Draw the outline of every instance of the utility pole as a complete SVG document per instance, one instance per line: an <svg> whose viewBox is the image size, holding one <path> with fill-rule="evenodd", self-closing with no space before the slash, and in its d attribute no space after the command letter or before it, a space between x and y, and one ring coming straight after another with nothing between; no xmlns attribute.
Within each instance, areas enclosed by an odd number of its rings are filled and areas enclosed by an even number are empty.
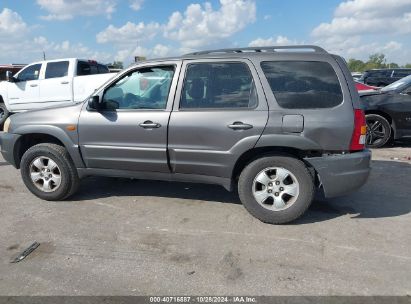
<svg viewBox="0 0 411 304"><path fill-rule="evenodd" d="M45 61L46 60L46 56L44 50L43 52L43 60Z"/></svg>

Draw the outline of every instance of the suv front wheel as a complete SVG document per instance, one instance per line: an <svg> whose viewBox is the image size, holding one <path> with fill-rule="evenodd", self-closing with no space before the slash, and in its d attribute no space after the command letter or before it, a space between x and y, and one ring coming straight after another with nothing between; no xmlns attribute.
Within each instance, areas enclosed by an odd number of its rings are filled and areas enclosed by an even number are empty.
<svg viewBox="0 0 411 304"><path fill-rule="evenodd" d="M240 176L238 183L238 190L241 201L247 210L254 216L263 222L274 224L281 224L293 221L302 215L308 208L313 200L314 192L314 187L313 178L304 163L296 158L285 156L272 156L270 157L265 157L255 160L245 167Z"/></svg>
<svg viewBox="0 0 411 304"><path fill-rule="evenodd" d="M41 199L55 201L62 200L70 196L77 190L79 182L79 178L75 167L67 151L64 147L55 144L43 143L34 146L28 149L24 154L21 161L21 174L26 187L35 195Z"/></svg>

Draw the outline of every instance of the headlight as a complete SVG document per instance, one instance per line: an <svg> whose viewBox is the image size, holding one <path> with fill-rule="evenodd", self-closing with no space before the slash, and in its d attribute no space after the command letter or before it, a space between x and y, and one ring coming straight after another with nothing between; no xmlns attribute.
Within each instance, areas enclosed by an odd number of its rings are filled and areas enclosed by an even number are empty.
<svg viewBox="0 0 411 304"><path fill-rule="evenodd" d="M11 121L10 117L9 119L8 117L4 123L3 131L6 132L8 132L10 127Z"/></svg>

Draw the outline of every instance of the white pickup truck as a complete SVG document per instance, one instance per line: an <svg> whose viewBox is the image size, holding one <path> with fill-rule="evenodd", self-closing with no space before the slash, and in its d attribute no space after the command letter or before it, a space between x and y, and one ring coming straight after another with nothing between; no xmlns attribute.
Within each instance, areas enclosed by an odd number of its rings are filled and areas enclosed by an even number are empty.
<svg viewBox="0 0 411 304"><path fill-rule="evenodd" d="M108 68L104 65L91 60L83 60L72 58L66 59L52 60L33 63L20 70L14 77L9 71L7 77L7 81L0 82L0 127L10 114L14 113L57 105L62 105L84 100L100 86L115 75L115 73L110 73Z"/></svg>

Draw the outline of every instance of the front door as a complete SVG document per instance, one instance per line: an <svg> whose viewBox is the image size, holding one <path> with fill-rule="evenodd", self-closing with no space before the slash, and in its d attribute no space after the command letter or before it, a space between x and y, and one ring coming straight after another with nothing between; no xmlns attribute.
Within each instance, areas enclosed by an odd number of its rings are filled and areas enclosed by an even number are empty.
<svg viewBox="0 0 411 304"><path fill-rule="evenodd" d="M169 172L167 157L167 132L168 122L172 106L180 62L166 62L161 65L140 67L124 74L114 81L110 86L100 93L103 109L98 111L88 109L86 104L83 109L79 121L79 139L82 154L88 168L97 168L136 171Z"/></svg>
<svg viewBox="0 0 411 304"><path fill-rule="evenodd" d="M268 119L268 106L255 70L249 60L234 59L232 60L206 60L184 61L182 69L185 74L184 81L179 84L174 109L171 115L169 127L169 147L170 161L173 172L180 173L214 176L229 178L232 172L231 170L235 162L242 153L254 147L264 129Z"/></svg>
<svg viewBox="0 0 411 304"><path fill-rule="evenodd" d="M39 97L39 86L41 81L39 80L42 64L34 64L29 66L28 66L19 72L16 76L16 82L10 83L8 85L8 89L9 103L12 110L16 110L33 109L31 103L38 101Z"/></svg>

